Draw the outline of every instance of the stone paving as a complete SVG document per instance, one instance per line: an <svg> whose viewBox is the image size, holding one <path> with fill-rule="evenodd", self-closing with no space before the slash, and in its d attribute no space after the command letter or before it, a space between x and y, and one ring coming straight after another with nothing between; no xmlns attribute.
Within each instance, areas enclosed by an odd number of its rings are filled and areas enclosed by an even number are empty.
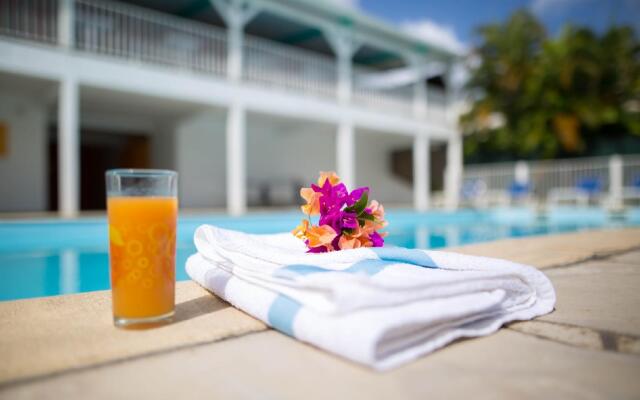
<svg viewBox="0 0 640 400"><path fill-rule="evenodd" d="M513 323L491 336L457 342L405 366L386 373L377 373L345 361L271 330L262 331L211 343L201 344L87 367L20 382L0 384L0 398L22 399L39 398L116 398L141 396L167 399L200 397L253 399L258 398L288 399L339 398L359 399L384 398L563 398L638 399L640 395L640 252L640 233L637 229L617 232L554 236L504 241L457 249L472 254L490 253L504 258L548 260L533 264L543 267L555 286L558 297L556 312L532 321ZM563 262L553 249L570 254ZM547 258L540 250L547 249Z"/></svg>

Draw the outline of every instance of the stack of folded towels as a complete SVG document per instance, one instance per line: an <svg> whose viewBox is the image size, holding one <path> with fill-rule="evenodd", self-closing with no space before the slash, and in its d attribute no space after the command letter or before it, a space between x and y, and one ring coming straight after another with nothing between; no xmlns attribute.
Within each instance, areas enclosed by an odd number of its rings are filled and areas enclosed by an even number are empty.
<svg viewBox="0 0 640 400"><path fill-rule="evenodd" d="M308 253L304 243L290 234L254 235L203 225L195 232L195 242L198 252L187 260L186 270L191 278L220 297L278 330L298 339L359 363L381 370L393 368L437 349L458 338L482 336L493 332L509 321L530 319L553 311L555 292L548 278L535 268L498 259L470 256L447 252L390 247L357 249L315 254Z"/></svg>

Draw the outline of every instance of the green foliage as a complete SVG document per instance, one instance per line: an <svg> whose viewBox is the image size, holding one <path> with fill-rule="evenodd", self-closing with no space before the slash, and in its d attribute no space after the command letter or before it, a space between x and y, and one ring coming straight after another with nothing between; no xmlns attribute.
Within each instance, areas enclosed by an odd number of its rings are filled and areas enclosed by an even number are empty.
<svg viewBox="0 0 640 400"><path fill-rule="evenodd" d="M465 155L471 158L482 159L544 158L595 153L593 146L608 135L640 135L640 43L630 27L613 27L600 36L585 28L566 27L557 38L549 38L541 24L527 11L514 13L506 23L480 27L479 32L482 40L475 53L481 62L473 70L468 89L474 100L469 112L460 118L465 135Z"/></svg>

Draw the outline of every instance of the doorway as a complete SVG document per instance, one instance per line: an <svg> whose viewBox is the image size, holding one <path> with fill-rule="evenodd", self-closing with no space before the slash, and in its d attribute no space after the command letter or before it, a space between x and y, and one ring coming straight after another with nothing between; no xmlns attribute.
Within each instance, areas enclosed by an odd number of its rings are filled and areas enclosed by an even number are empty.
<svg viewBox="0 0 640 400"><path fill-rule="evenodd" d="M81 129L80 136L80 210L104 210L106 206L105 171L114 168L151 168L151 146L149 136L139 133L115 133L107 131L87 129ZM49 210L55 212L58 208L58 155L57 126L52 126L49 131L49 191Z"/></svg>

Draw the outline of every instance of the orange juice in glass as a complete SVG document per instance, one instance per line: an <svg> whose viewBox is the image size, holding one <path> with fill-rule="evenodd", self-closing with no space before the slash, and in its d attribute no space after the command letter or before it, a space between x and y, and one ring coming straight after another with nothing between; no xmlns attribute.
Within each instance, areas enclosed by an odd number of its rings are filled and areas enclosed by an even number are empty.
<svg viewBox="0 0 640 400"><path fill-rule="evenodd" d="M170 321L174 313L175 301L175 245L178 202L177 197L177 172L165 170L118 169L106 171L107 195L107 208L110 246L109 250L114 323L120 327L153 324Z"/></svg>

